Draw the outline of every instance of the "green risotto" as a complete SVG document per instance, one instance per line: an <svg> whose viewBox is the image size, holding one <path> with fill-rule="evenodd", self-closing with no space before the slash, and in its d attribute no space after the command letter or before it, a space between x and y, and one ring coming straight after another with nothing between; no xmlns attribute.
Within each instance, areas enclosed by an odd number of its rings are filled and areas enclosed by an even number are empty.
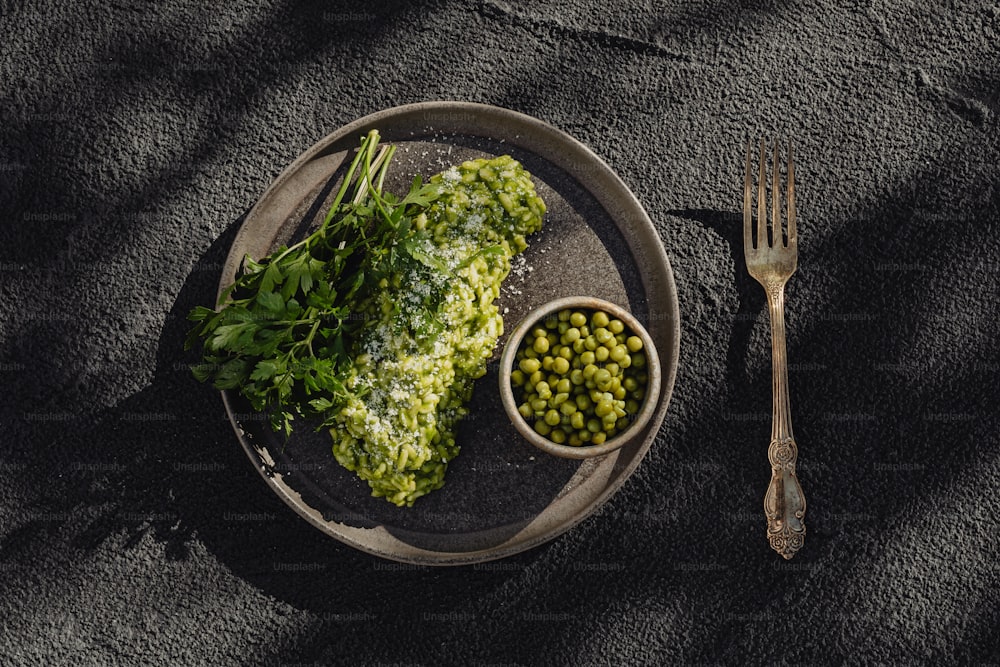
<svg viewBox="0 0 1000 667"><path fill-rule="evenodd" d="M415 237L421 240L392 275L382 278L377 289L351 314L364 322L352 349L354 359L346 383L348 397L337 413L331 432L335 459L370 485L373 494L400 506L411 506L415 499L443 485L447 463L460 452L454 435L458 421L465 415L475 380L486 373L486 365L503 330L503 320L494 302L511 267L511 258L526 248L525 237L541 228L545 207L525 169L509 156L468 161L429 179L440 188L440 195L414 222Z"/></svg>

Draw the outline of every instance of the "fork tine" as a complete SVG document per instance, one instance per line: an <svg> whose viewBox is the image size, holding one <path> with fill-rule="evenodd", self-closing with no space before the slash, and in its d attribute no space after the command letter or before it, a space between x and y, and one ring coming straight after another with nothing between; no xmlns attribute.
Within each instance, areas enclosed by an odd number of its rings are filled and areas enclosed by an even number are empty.
<svg viewBox="0 0 1000 667"><path fill-rule="evenodd" d="M758 196L757 207L758 211L757 230L757 249L768 246L767 227L766 190L766 142L762 138L760 146L759 171L758 182Z"/></svg>
<svg viewBox="0 0 1000 667"><path fill-rule="evenodd" d="M797 245L796 214L795 208L793 148L791 139L789 139L788 148L787 173L787 216L788 220L787 225L787 242L786 247L791 247Z"/></svg>
<svg viewBox="0 0 1000 667"><path fill-rule="evenodd" d="M752 228L752 196L753 168L753 141L748 141L746 151L743 212L744 252L748 252L753 249Z"/></svg>
<svg viewBox="0 0 1000 667"><path fill-rule="evenodd" d="M771 209L771 247L783 245L781 206L780 179L779 156L779 143L775 138L773 148L772 166Z"/></svg>

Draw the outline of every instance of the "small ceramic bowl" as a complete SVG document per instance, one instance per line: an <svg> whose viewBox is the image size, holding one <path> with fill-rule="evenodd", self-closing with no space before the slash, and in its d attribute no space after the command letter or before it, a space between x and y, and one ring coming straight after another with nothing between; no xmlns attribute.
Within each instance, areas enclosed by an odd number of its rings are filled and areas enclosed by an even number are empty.
<svg viewBox="0 0 1000 667"><path fill-rule="evenodd" d="M508 416L519 433L534 446L550 454L564 458L581 459L607 454L620 448L643 433L645 427L653 416L659 399L661 379L661 370L656 348L648 332L627 310L613 303L592 297L576 296L558 299L547 303L530 312L517 326L510 335L500 359L499 385L502 402ZM623 322L628 333L638 336L643 341L643 350L647 360L646 371L648 379L644 398L639 410L625 429L598 445L585 444L577 446L557 443L535 431L532 424L518 412L518 402L511 381L511 375L517 353L526 335L538 326L544 326L544 321L564 309L576 309L588 313L600 310Z"/></svg>

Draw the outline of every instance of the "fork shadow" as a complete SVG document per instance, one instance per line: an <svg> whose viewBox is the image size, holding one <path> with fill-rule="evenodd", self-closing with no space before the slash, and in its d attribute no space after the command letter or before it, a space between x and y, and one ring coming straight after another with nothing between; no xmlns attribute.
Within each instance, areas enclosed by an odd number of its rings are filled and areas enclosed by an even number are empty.
<svg viewBox="0 0 1000 667"><path fill-rule="evenodd" d="M747 373L747 355L754 326L761 313L766 310L766 296L760 285L746 272L743 249L742 220L735 212L704 209L667 210L667 214L696 222L717 234L727 242L733 271L732 284L736 286L739 306L735 315L731 334L726 347L726 387L729 392L735 392L752 380Z"/></svg>

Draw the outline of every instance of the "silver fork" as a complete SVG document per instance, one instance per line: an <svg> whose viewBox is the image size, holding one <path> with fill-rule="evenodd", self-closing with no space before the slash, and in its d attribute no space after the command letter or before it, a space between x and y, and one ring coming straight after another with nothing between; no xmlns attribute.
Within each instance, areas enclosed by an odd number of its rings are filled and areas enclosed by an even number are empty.
<svg viewBox="0 0 1000 667"><path fill-rule="evenodd" d="M744 188L744 251L748 271L764 288L767 296L771 329L773 392L772 431L768 453L772 474L764 500L767 534L771 547L786 559L791 559L804 543L806 502L796 475L797 448L792 429L788 385L784 316L784 286L797 267L797 239L794 192L794 167L791 141L788 146L787 169L787 226L782 230L779 153L778 142L774 143L771 177L771 236L769 241L766 199L767 148L765 142L761 141L758 173L756 239L754 244L753 203L753 150L748 144Z"/></svg>

